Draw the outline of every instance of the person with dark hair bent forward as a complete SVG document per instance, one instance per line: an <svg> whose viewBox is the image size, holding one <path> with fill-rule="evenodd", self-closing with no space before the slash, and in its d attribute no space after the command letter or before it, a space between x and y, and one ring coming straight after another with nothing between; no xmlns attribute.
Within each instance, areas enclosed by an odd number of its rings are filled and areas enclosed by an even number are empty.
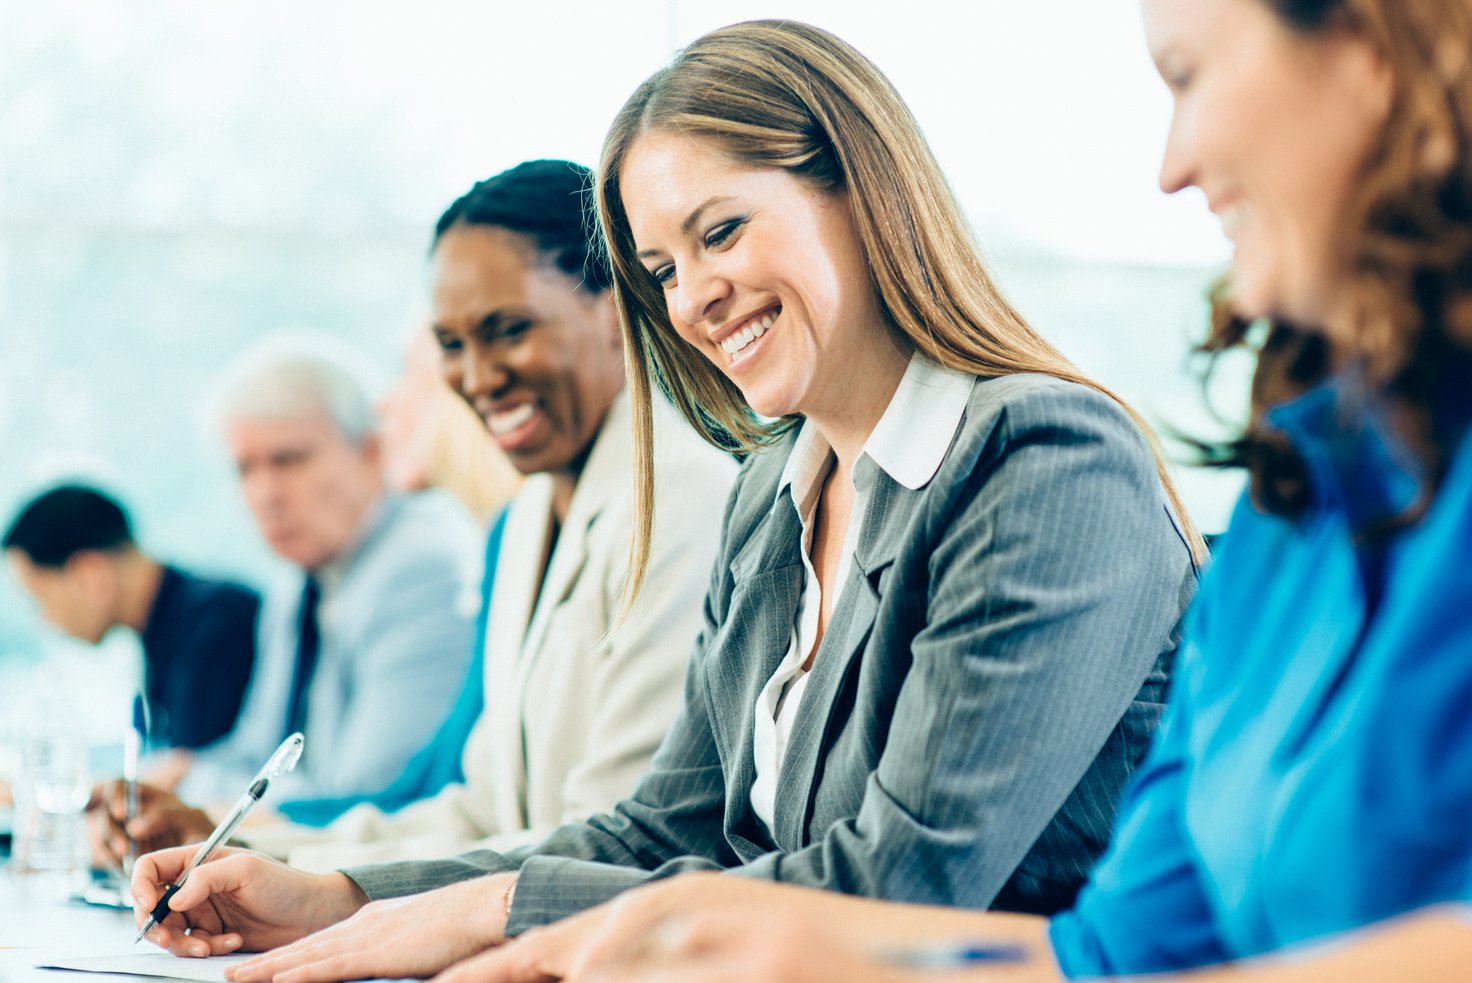
<svg viewBox="0 0 1472 983"><path fill-rule="evenodd" d="M110 630L123 625L139 634L144 658L144 692L150 712L149 744L154 748L201 748L228 734L236 722L252 671L260 598L254 590L237 583L206 578L153 558L136 544L127 513L113 497L93 487L69 483L49 489L22 507L1 541L16 581L37 601L46 620L70 636L95 646Z"/></svg>

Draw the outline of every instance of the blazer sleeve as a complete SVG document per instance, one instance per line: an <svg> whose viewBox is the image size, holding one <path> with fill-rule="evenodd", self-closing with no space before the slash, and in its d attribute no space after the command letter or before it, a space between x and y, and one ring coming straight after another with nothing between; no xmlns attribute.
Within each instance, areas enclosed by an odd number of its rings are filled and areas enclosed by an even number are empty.
<svg viewBox="0 0 1472 983"><path fill-rule="evenodd" d="M766 855L732 873L893 900L975 907L989 907L1090 770L1163 654L1172 650L1196 577L1184 542L1168 512L1152 456L1138 429L1113 401L1084 387L1047 382L1014 394L988 438L973 449L959 445L936 479L956 482L950 505L923 517L921 540L929 546L926 621L909 642L911 666L899 691L885 748L868 779L857 814L835 824L803 850ZM1088 791L1102 845L1125 779ZM1094 858L1078 848L1052 865L1086 871Z"/></svg>
<svg viewBox="0 0 1472 983"><path fill-rule="evenodd" d="M699 641L686 678L681 709L653 761L631 795L608 813L561 827L533 846L502 853L482 849L444 860L408 862L348 868L345 872L373 900L422 892L486 874L520 870L516 898L507 932L511 937L534 925L550 922L596 904L646 880L688 869L724 869L740 862L722 837L725 783L703 693L698 656L702 647Z"/></svg>

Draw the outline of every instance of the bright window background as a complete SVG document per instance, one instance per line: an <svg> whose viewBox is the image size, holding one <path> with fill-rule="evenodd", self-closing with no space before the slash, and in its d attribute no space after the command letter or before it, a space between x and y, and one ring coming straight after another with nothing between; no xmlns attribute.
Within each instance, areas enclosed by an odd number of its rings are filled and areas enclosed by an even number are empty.
<svg viewBox="0 0 1472 983"><path fill-rule="evenodd" d="M1213 427L1185 358L1204 321L1203 289L1227 256L1225 242L1195 193L1167 200L1154 184L1170 106L1143 47L1134 0L838 2L834 0L592 0L560 4L282 0L203 4L182 0L0 0L0 522L41 482L78 473L110 484L129 502L144 546L167 559L265 582L280 572L256 538L217 441L196 422L217 367L263 332L304 328L346 338L386 381L423 301L427 234L439 211L474 181L529 157L558 156L594 163L604 127L629 91L679 45L722 23L764 15L810 20L847 38L889 74L920 120L1008 291L1044 334L1161 424L1200 434ZM30 604L0 576L0 712L19 701L42 658L100 693L137 672L134 642L114 637L99 655L42 632ZM1203 527L1219 529L1238 486L1234 478L1183 472L1187 495ZM1220 407L1238 410L1241 371L1223 377Z"/></svg>

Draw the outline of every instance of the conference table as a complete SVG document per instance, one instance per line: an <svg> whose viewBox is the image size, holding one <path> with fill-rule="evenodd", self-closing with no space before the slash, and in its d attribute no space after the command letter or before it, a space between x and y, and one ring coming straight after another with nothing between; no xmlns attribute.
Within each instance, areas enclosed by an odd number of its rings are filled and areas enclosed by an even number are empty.
<svg viewBox="0 0 1472 983"><path fill-rule="evenodd" d="M223 983L222 968L245 957L237 955L207 960L176 958L144 941L135 946L136 927L130 911L95 906L67 900L65 892L12 875L0 854L0 983L161 983L165 980L211 981ZM39 968L50 963L88 961L115 966L141 962L148 964L144 972L87 971ZM372 981L376 983L402 983L406 981Z"/></svg>
<svg viewBox="0 0 1472 983"><path fill-rule="evenodd" d="M5 866L0 866L0 983L107 983L121 980L136 983L158 983L159 975L103 974L36 968L42 963L119 955L131 956L157 954L173 959L147 943L133 944L136 930L131 912L68 901L64 891L52 885L13 875ZM194 978L187 971L201 966L187 967L183 977ZM198 962L180 959L181 964Z"/></svg>
<svg viewBox="0 0 1472 983"><path fill-rule="evenodd" d="M60 983L64 979L69 983L92 978L101 983L102 978L87 974L36 969L37 963L56 959L129 952L136 931L131 913L67 901L52 885L41 885L12 874L6 867L0 867L0 979L7 983ZM145 977L129 977L138 981Z"/></svg>

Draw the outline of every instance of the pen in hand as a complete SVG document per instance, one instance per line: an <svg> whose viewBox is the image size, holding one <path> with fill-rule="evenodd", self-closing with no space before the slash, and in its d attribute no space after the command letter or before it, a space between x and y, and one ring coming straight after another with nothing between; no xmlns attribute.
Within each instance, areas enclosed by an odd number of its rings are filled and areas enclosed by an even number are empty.
<svg viewBox="0 0 1472 983"><path fill-rule="evenodd" d="M246 791L198 850L189 864L174 882L165 891L145 920L134 944L140 941L170 913L169 902L187 882L192 872L207 860L218 846L229 838L265 793L271 780L294 767L300 756L304 743L303 734L295 733L286 739L256 776Z"/></svg>
<svg viewBox="0 0 1472 983"><path fill-rule="evenodd" d="M149 725L147 704L143 695L137 692L133 698L131 727L125 735L123 771L125 794L124 834L127 838L127 851L122 859L123 875L131 875L133 863L138 855L137 843L127 830L139 813L140 800L139 783L139 761L146 745Z"/></svg>

